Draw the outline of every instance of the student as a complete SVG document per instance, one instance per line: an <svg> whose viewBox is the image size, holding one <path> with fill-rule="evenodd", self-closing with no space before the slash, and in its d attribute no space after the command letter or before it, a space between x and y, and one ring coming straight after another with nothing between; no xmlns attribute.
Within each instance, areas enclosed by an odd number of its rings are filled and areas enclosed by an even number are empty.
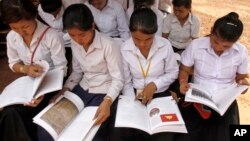
<svg viewBox="0 0 250 141"><path fill-rule="evenodd" d="M83 3L85 0L43 0L39 0L40 4L38 6L38 20L46 24L52 28L58 31L59 33L63 38L66 51L66 57L69 63L68 64L68 69L69 67L68 74L71 72L72 60L72 52L70 47L71 45L71 40L67 32L63 31L63 27L62 18L64 11L67 7L73 4L79 3Z"/></svg>
<svg viewBox="0 0 250 141"><path fill-rule="evenodd" d="M157 29L157 18L155 13L151 9L147 8L142 8L140 9L136 9L133 13L130 20L130 26L129 26L132 38L128 40L122 45L121 50L123 61L124 74L125 82L123 90L123 95L134 97L137 99L142 98L142 104L146 104L150 102L153 98L160 97L168 96L171 94L168 90L170 84L177 78L178 72L178 67L171 45L169 41L159 36L155 36ZM116 141L145 141L149 140L160 141L173 141L173 133L161 133L155 134L151 136L144 132L140 130L128 128L115 128L113 135L112 140ZM135 94L140 91L142 91L138 94Z"/></svg>
<svg viewBox="0 0 250 141"><path fill-rule="evenodd" d="M134 5L133 7L129 7L126 13L127 15L128 22L134 10L140 8L145 7L150 8L154 11L157 16L157 21L158 29L156 34L160 36L162 35L162 29L164 16L162 12L156 7L154 6L155 0L133 0Z"/></svg>
<svg viewBox="0 0 250 141"><path fill-rule="evenodd" d="M122 67L121 57L119 49L113 40L109 37L96 31L93 16L91 12L88 7L83 4L75 4L68 7L65 11L63 17L63 27L69 34L72 39L72 47L71 45L73 55L72 66L73 71L69 77L66 81L63 89L55 98L62 94L67 90L69 90L78 95L82 100L85 106L99 106L99 107L96 113L96 120L95 124L102 124L102 125L93 140L104 140L107 138L107 134L108 128L108 118L111 112L111 106L114 101L119 94L123 86L123 82ZM43 134L39 134L39 140L44 141L52 140L50 136L45 134L41 132Z"/></svg>
<svg viewBox="0 0 250 141"><path fill-rule="evenodd" d="M180 92L184 94L189 89L188 78L188 72L194 68L193 83L200 84L212 91L222 88L236 82L240 85L249 85L248 72L248 53L246 47L237 42L241 35L243 30L243 25L239 18L238 13L232 12L216 20L211 30L211 34L206 37L202 37L193 41L182 54L179 77L180 87ZM200 109L211 114L208 119L203 119L198 110L191 105L186 107L180 107L188 130L188 135L180 135L177 140L184 141L230 141L229 125L234 124L239 124L239 113L236 101L234 101L225 114L221 116L216 112L211 109Z"/></svg>
<svg viewBox="0 0 250 141"><path fill-rule="evenodd" d="M114 0L87 0L89 1L85 3L90 9L93 14L95 23L100 32L104 33L113 38L119 38L123 41L127 40L130 36L128 26L128 24L126 20L125 12L122 7L121 4Z"/></svg>
<svg viewBox="0 0 250 141"><path fill-rule="evenodd" d="M163 31L162 36L166 38L170 41L175 52L181 53L187 46L192 40L199 37L200 26L200 22L197 16L194 15L191 11L192 0L174 0L172 1L173 7L173 14L169 14L164 20L163 25Z"/></svg>
<svg viewBox="0 0 250 141"><path fill-rule="evenodd" d="M67 61L65 57L65 52L62 38L58 34L57 32L47 26L36 20L37 13L36 9L30 0L2 0L1 4L1 8L2 18L4 22L10 26L11 30L7 36L7 53L9 65L10 69L14 72L33 77L39 77L44 69L34 63L35 62L40 60L44 60L48 62L50 67L50 70L58 68L64 70L66 75L67 66ZM15 141L17 140L24 141L36 140L36 127L32 119L40 110L43 107L48 103L51 94L33 100L25 105L14 105L6 107L0 113L0 140L3 141L8 140Z"/></svg>

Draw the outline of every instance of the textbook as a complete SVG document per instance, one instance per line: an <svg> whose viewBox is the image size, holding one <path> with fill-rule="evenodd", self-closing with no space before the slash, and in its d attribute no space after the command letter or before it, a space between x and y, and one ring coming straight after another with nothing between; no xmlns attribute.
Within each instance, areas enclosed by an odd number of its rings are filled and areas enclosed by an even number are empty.
<svg viewBox="0 0 250 141"><path fill-rule="evenodd" d="M45 61L42 60L35 63L37 64L44 68L44 71L42 75L38 77L34 78L29 76L23 76L17 79L4 88L4 89L0 95L0 108L2 108L9 105L18 104L23 104L29 102L34 98L36 98L40 97L40 96L54 91L59 90L62 88L64 74L63 70L57 69L56 69L49 71L49 64Z"/></svg>
<svg viewBox="0 0 250 141"><path fill-rule="evenodd" d="M94 126L94 116L98 107L94 106L84 107L84 104L82 100L75 94L71 92L67 91L57 99L56 102L50 104L37 115L33 118L33 122L39 125L45 129L53 138L54 140L61 141L91 141L100 127L100 125L98 125Z"/></svg>
<svg viewBox="0 0 250 141"><path fill-rule="evenodd" d="M238 96L249 87L245 85L238 85L235 83L225 86L225 87L218 90L212 91L210 91L203 86L202 85L190 83L191 87L187 92L185 96L185 101L189 102L200 103L205 105L209 107L220 114L222 117L229 107L237 97Z"/></svg>
<svg viewBox="0 0 250 141"><path fill-rule="evenodd" d="M140 101L136 100L133 98L125 96L120 96L118 101L117 112L116 116L115 127L119 127L134 128L145 131L146 132L151 135L156 133L165 132L172 132L187 133L187 130L184 122L176 102L171 96L164 97L152 99L150 103L145 106Z"/></svg>

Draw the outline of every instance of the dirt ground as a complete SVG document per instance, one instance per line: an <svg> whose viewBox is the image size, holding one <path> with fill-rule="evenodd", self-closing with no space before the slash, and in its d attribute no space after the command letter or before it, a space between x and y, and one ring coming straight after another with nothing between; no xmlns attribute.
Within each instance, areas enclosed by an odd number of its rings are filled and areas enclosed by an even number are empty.
<svg viewBox="0 0 250 141"><path fill-rule="evenodd" d="M202 23L201 31L201 35L204 35L209 34L211 26L212 26L215 20L219 17L223 16L232 11L233 11L237 12L240 16L240 18L243 22L244 26L244 31L240 41L242 43L250 50L250 38L249 40L250 34L250 5L249 0L193 0L193 4L192 9L193 13L197 15L200 19ZM7 62L7 58L4 58L0 59L0 92L2 91L5 86L18 77L19 77L19 75L12 73L9 68ZM237 99L239 104L240 110L241 125L242 124L250 124L250 115L248 112L250 108L250 90L247 94L243 95L242 95Z"/></svg>
<svg viewBox="0 0 250 141"><path fill-rule="evenodd" d="M244 30L243 34L240 39L240 42L245 45L248 49L248 52L250 52L250 13L250 5L249 0L193 0L192 10L194 14L196 14L200 19L202 23L201 28L201 35L205 35L209 34L210 30L213 25L214 21L218 18L227 14L233 11L238 13L244 25ZM247 91L249 92L237 98L239 104L241 125L242 124L250 124L250 114L248 113L250 108L250 91ZM250 59L249 62L250 64Z"/></svg>

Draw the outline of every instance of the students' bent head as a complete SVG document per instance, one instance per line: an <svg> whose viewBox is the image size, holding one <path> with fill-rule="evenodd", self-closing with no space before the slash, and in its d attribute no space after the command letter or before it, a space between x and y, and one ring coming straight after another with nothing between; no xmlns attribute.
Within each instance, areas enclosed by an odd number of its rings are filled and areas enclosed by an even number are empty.
<svg viewBox="0 0 250 141"><path fill-rule="evenodd" d="M69 34L72 39L79 44L83 46L89 46L91 43L94 37L94 28L95 30L94 20L93 16L91 12L87 6L83 4L73 4L66 9L63 15L63 27Z"/></svg>
<svg viewBox="0 0 250 141"><path fill-rule="evenodd" d="M228 14L227 15L220 18L215 21L214 25L211 30L211 36L210 36L212 48L216 51L223 51L232 47L232 46L240 37L243 31L243 25L240 19L238 14L234 12L232 12Z"/></svg>
<svg viewBox="0 0 250 141"><path fill-rule="evenodd" d="M44 12L50 13L54 15L56 15L60 10L62 6L62 0L40 0L41 8L42 8Z"/></svg>
<svg viewBox="0 0 250 141"><path fill-rule="evenodd" d="M7 24L9 25L11 29L18 33L23 37L26 36L32 36L36 28L36 22L37 10L34 6L32 2L29 0L2 0L1 5L2 20Z"/></svg>
<svg viewBox="0 0 250 141"><path fill-rule="evenodd" d="M130 23L129 27L131 34L133 40L135 44L138 48L150 48L153 42L154 37L156 32L157 32L158 27L157 22L157 17L156 15L151 9L147 8L142 8L140 9L136 9L132 14L130 19Z"/></svg>
<svg viewBox="0 0 250 141"><path fill-rule="evenodd" d="M175 15L178 19L179 20L185 20L187 19L189 14L191 11L192 0L174 0L172 1L173 7L173 11Z"/></svg>
<svg viewBox="0 0 250 141"><path fill-rule="evenodd" d="M108 0L89 0L89 3L95 7L97 9L102 10L107 4Z"/></svg>
<svg viewBox="0 0 250 141"><path fill-rule="evenodd" d="M133 0L134 5L134 9L143 8L143 7L146 8L144 7L150 8L155 2L155 0Z"/></svg>

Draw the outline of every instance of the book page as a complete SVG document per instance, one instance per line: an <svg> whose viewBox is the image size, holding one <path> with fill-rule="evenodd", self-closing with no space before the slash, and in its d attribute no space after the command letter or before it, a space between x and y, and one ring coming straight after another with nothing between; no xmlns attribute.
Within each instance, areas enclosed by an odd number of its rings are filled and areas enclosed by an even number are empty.
<svg viewBox="0 0 250 141"><path fill-rule="evenodd" d="M37 98L41 96L41 95L48 94L48 93L62 89L64 75L64 71L60 69L53 69L55 70L48 71L40 85L34 97L35 98Z"/></svg>
<svg viewBox="0 0 250 141"><path fill-rule="evenodd" d="M81 140L88 141L83 138L88 135L89 132L93 126L95 120L93 119L97 109L99 108L96 106L88 106L90 107L85 107L77 116L66 129L62 132L57 140L58 141L83 141ZM91 131L92 135L92 139L97 131L98 131L99 127L98 125L92 133Z"/></svg>
<svg viewBox="0 0 250 141"><path fill-rule="evenodd" d="M185 101L189 102L200 103L206 105L211 108L215 110L216 111L218 110L216 105L212 98L212 97L205 88L198 84L191 84L191 87L187 92L185 96Z"/></svg>
<svg viewBox="0 0 250 141"><path fill-rule="evenodd" d="M150 125L148 117L149 117L147 113L146 106L142 104L141 103L140 101L136 100L132 97L124 96L120 96L118 101L117 110L116 116L115 127L125 127L136 128L144 131L150 133Z"/></svg>
<svg viewBox="0 0 250 141"><path fill-rule="evenodd" d="M101 125L95 125L97 126L93 126L88 133L83 139L82 141L92 141L96 134Z"/></svg>
<svg viewBox="0 0 250 141"><path fill-rule="evenodd" d="M185 124L183 120L178 107L175 101L172 97L173 96L168 96L166 97L156 98L151 101L147 106L148 114L150 121L151 125L152 133L167 132L178 132L187 133L187 131L185 127Z"/></svg>
<svg viewBox="0 0 250 141"><path fill-rule="evenodd" d="M32 90L32 95L35 95L36 92L43 80L46 74L49 69L49 65L47 61L43 60L39 60L41 61L37 61L34 63L42 67L44 72L43 73L41 76L35 78L34 81L33 87Z"/></svg>
<svg viewBox="0 0 250 141"><path fill-rule="evenodd" d="M248 86L242 85L238 86L236 83L232 83L234 84L229 85L226 87L217 91L213 96L213 100L215 101L216 105L218 108L219 109L218 112L220 115L224 115L224 114L227 110L229 107L233 102L242 92L248 88Z"/></svg>
<svg viewBox="0 0 250 141"><path fill-rule="evenodd" d="M15 104L22 104L26 103L31 100L33 96L32 93L32 89L34 82L34 78L28 76L24 76L17 79L4 88L4 89L0 95L0 108L10 105Z"/></svg>
<svg viewBox="0 0 250 141"><path fill-rule="evenodd" d="M36 116L33 118L34 122L42 127L50 133L53 138L56 139L58 138L59 134L61 134L64 129L70 124L83 108L84 106L82 100L76 95L72 93L67 91L64 95L59 98L55 103L52 103L49 105Z"/></svg>

